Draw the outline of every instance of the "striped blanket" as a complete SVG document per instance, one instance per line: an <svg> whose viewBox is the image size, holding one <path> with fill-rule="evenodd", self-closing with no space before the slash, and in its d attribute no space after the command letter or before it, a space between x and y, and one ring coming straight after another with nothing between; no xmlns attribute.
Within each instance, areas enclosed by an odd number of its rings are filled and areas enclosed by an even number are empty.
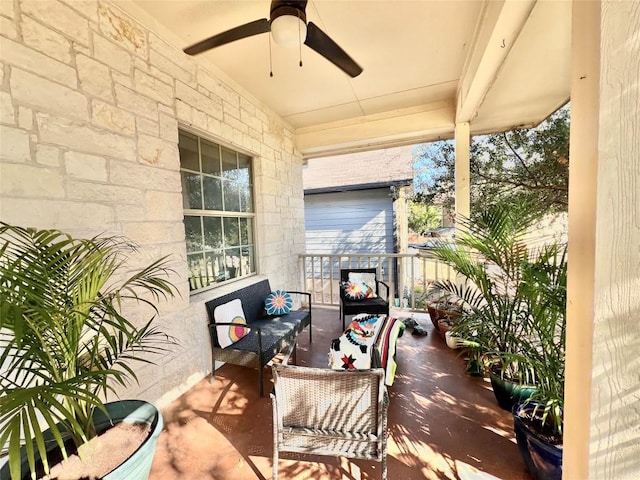
<svg viewBox="0 0 640 480"><path fill-rule="evenodd" d="M329 356L329 368L336 369L356 370L374 368L383 368L385 372L385 384L390 387L394 382L396 367L395 356L397 339L401 336L406 326L395 317L389 317L385 315L373 315L361 314L354 316L349 326L341 336L332 341Z"/></svg>

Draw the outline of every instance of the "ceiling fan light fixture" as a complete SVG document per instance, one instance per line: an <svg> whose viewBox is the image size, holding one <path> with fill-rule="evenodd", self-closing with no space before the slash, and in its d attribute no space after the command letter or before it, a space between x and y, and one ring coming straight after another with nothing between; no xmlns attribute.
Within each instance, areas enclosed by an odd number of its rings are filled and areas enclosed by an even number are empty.
<svg viewBox="0 0 640 480"><path fill-rule="evenodd" d="M298 47L305 42L307 32L307 26L303 19L292 15L281 15L271 21L271 33L276 44L285 48L293 48Z"/></svg>

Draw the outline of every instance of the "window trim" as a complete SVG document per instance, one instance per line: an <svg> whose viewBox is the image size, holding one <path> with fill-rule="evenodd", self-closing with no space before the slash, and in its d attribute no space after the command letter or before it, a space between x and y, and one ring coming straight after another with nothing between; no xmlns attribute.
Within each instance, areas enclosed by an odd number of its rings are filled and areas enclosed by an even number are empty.
<svg viewBox="0 0 640 480"><path fill-rule="evenodd" d="M183 217L192 216L222 218L247 218L252 220L254 264L254 271L244 276L236 277L193 290L189 289L189 296L192 297L199 294L259 275L259 258L256 198L255 167L259 154L247 150L218 139L214 135L189 126L178 124L178 141L176 146L180 146L179 137L181 133L196 137L198 146L198 152L201 153L200 141L204 140L220 146L220 152L222 156L222 147L249 158L250 166L249 186L251 193L251 211L229 211L186 208L182 207L182 224L185 231L185 248L186 246L186 229ZM202 157L200 153L198 160L200 172L187 168L183 168L178 148L179 164L178 172L181 178L184 171L200 175L205 175L222 178L222 171L217 175L205 174L202 169ZM188 253L185 252L187 265L187 280L189 284L188 259ZM200 185L202 199L204 199L204 185L202 181ZM181 180L181 195L184 202L184 193Z"/></svg>

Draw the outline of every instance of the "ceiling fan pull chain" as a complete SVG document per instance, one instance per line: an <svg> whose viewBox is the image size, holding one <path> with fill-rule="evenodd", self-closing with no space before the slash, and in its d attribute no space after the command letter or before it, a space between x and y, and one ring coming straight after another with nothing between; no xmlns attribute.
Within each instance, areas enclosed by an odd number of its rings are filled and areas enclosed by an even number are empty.
<svg viewBox="0 0 640 480"><path fill-rule="evenodd" d="M298 30L299 50L299 66L302 67L303 65L301 54L301 46L302 44L300 32L301 27L300 26L300 13L298 10L297 15L299 20L298 23Z"/></svg>
<svg viewBox="0 0 640 480"><path fill-rule="evenodd" d="M273 77L272 58L271 36L272 35L269 35L269 54L270 72L270 77Z"/></svg>

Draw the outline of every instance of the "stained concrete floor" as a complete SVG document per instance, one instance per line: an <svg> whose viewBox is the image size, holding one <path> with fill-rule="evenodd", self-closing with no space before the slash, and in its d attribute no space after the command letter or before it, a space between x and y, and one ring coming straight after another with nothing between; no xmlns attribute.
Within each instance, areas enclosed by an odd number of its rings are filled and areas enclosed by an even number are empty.
<svg viewBox="0 0 640 480"><path fill-rule="evenodd" d="M498 408L488 380L464 374L464 362L457 351L448 349L425 315L415 315L420 325L426 327L429 336L413 336L410 329L398 340L397 357L398 368L395 383L390 389L388 463L390 480L447 479L472 480L531 480L515 444L511 414ZM266 480L272 478L272 411L269 395L260 398L257 388L257 372L249 368L225 365L163 410L165 428L160 437L149 480ZM340 458L283 454L279 463L279 479L284 480L367 480L380 478L380 467L378 463ZM299 338L297 365L326 367L329 342L342 332L337 308L313 308L313 343L309 344L306 330ZM270 392L270 371L268 366L265 370L265 392ZM397 316L408 317L409 312L391 312Z"/></svg>

